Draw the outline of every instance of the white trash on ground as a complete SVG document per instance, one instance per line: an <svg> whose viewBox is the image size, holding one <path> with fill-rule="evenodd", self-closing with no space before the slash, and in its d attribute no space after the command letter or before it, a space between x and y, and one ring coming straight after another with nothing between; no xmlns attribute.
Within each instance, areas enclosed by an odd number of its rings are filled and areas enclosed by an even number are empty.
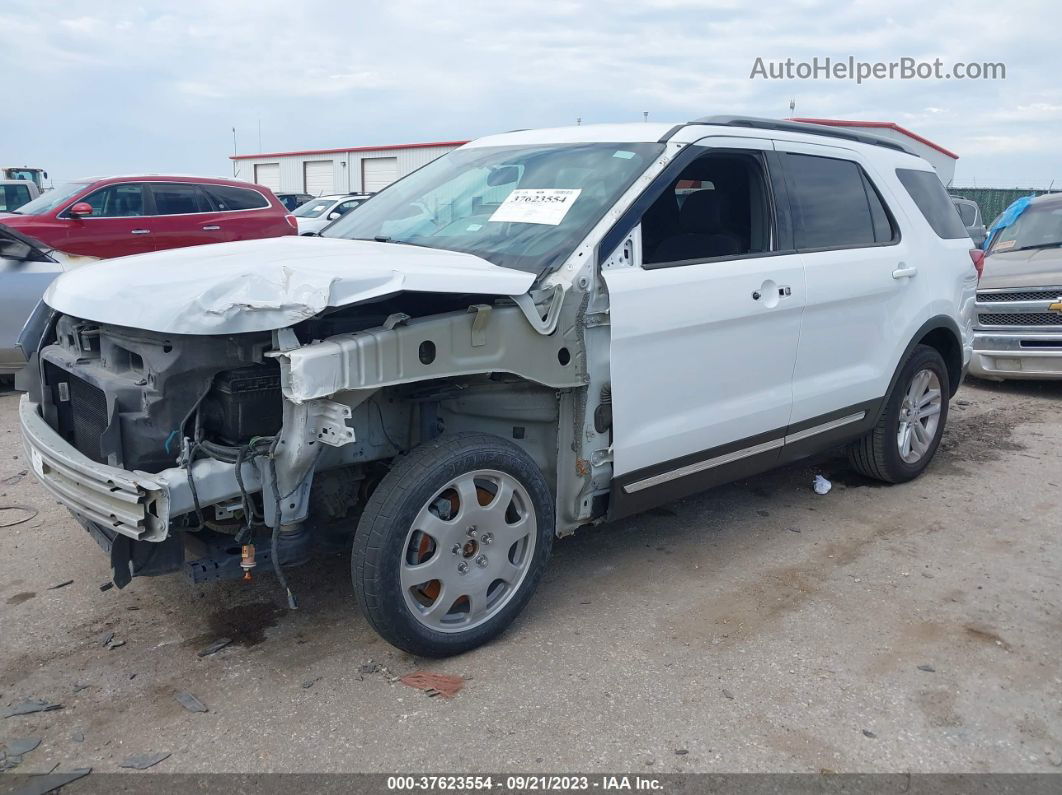
<svg viewBox="0 0 1062 795"><path fill-rule="evenodd" d="M816 475L813 485L814 490L817 494L822 495L828 494L832 487L832 482L821 475Z"/></svg>

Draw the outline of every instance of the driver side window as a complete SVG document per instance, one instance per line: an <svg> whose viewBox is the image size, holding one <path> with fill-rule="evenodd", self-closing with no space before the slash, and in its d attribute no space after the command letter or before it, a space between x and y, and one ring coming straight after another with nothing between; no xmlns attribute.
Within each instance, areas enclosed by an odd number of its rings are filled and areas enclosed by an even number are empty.
<svg viewBox="0 0 1062 795"><path fill-rule="evenodd" d="M723 257L734 258L771 251L772 242L772 224L765 169L759 154L729 150L711 152L691 162L644 213L642 220L643 262L657 266L700 261Z"/></svg>
<svg viewBox="0 0 1062 795"><path fill-rule="evenodd" d="M138 184L127 184L123 185L111 185L96 191L78 202L88 202L92 207L91 217L134 217L144 215L143 186Z"/></svg>

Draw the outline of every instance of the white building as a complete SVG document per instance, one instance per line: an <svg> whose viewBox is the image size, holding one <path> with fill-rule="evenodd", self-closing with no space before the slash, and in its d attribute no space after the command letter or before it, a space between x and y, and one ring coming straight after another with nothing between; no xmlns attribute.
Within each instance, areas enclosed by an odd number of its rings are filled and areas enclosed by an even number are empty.
<svg viewBox="0 0 1062 795"><path fill-rule="evenodd" d="M872 134L901 144L930 163L935 169L944 185L949 187L954 177L955 164L959 156L945 148L893 122L883 121L861 121L809 118L793 118L792 121L848 128Z"/></svg>
<svg viewBox="0 0 1062 795"><path fill-rule="evenodd" d="M313 196L353 192L376 192L401 177L464 144L466 140L442 142L414 143L375 147L355 147L230 156L235 165L237 178L265 186L276 192L309 194Z"/></svg>

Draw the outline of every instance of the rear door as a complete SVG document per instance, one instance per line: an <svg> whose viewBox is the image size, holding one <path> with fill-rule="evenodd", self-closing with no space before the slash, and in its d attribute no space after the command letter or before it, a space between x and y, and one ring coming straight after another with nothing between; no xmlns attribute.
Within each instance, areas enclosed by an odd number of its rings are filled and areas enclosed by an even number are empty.
<svg viewBox="0 0 1062 795"><path fill-rule="evenodd" d="M115 183L99 189L78 201L92 205L92 215L73 218L66 209L58 217L69 230L58 247L67 252L102 258L108 258L148 252L155 249L155 231L152 227L153 218L145 217L146 191L143 183Z"/></svg>
<svg viewBox="0 0 1062 795"><path fill-rule="evenodd" d="M794 400L791 433L812 436L827 432L843 434L875 415L896 367L895 352L898 337L910 328L924 307L917 293L920 261L900 232L903 213L883 180L858 152L838 147L778 141L777 147L784 169L793 220L794 243L802 258L806 273L806 306L800 334L793 379Z"/></svg>
<svg viewBox="0 0 1062 795"><path fill-rule="evenodd" d="M162 250L218 242L225 238L220 221L221 215L203 190L195 183L150 183L149 188L153 204L152 226L154 230L156 250Z"/></svg>
<svg viewBox="0 0 1062 795"><path fill-rule="evenodd" d="M687 150L692 158L679 172L666 171L649 191L660 190L618 255L602 266L610 303L614 470L612 515L627 514L773 465L778 459L792 407L792 378L805 296L803 259L792 250L782 183L773 180L767 165L773 160L770 140L720 137L704 139Z"/></svg>

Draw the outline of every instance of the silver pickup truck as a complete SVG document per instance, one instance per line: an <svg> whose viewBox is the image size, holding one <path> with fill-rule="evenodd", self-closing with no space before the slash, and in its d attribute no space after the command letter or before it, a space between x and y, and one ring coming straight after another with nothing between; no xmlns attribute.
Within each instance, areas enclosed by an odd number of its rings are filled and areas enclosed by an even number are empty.
<svg viewBox="0 0 1062 795"><path fill-rule="evenodd" d="M977 294L974 354L970 368L971 375L994 380L1013 379L1062 379L1062 195L1045 195L1033 200L1015 222L997 233L989 248Z"/></svg>

